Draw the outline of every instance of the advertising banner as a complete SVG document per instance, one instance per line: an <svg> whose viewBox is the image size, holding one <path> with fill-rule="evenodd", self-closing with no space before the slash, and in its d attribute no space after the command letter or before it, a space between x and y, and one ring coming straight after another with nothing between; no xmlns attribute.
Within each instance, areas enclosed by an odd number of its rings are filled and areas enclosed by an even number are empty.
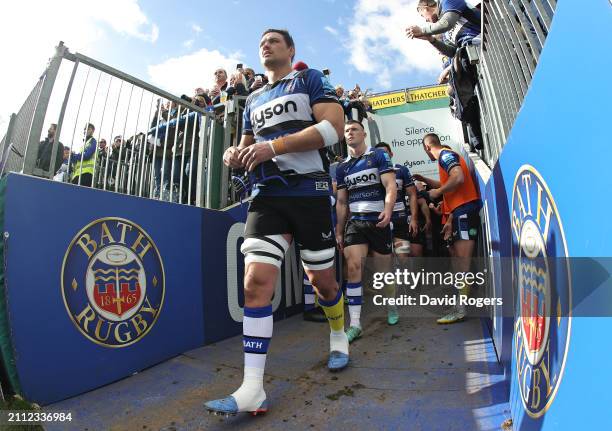
<svg viewBox="0 0 612 431"><path fill-rule="evenodd" d="M394 154L392 162L406 165L413 174L417 173L427 177L438 179L438 167L437 162L431 161L423 149L422 142L423 136L429 133L435 133L439 135L442 144L448 145L453 149L458 151L463 140L462 124L452 116L448 107L444 108L428 109L414 111L402 112L384 115L379 110L379 114L370 114L371 118L369 123L375 123L375 128L368 124L370 132L376 129L380 139L390 145Z"/></svg>
<svg viewBox="0 0 612 431"><path fill-rule="evenodd" d="M400 92L395 92L378 96L374 96L369 98L368 99L373 109L376 110L402 105L406 103L406 91L398 91Z"/></svg>
<svg viewBox="0 0 612 431"><path fill-rule="evenodd" d="M410 103L420 102L430 100L444 98L448 97L446 85L441 85L437 86L424 88L408 89L407 92L407 102Z"/></svg>

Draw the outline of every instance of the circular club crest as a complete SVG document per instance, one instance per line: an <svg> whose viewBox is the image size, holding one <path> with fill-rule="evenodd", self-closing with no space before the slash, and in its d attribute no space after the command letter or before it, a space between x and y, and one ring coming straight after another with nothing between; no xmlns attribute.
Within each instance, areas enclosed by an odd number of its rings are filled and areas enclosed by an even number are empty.
<svg viewBox="0 0 612 431"><path fill-rule="evenodd" d="M518 293L518 310L514 330L514 357L518 389L525 410L530 417L537 418L546 412L556 396L562 377L570 339L571 317L571 283L566 242L560 217L554 200L546 183L534 167L524 164L519 170L514 181L512 201L513 275L514 291Z"/></svg>
<svg viewBox="0 0 612 431"><path fill-rule="evenodd" d="M63 299L69 316L82 334L92 341L103 346L116 348L128 346L140 340L148 333L155 323L163 305L165 290L165 277L163 265L158 249L148 234L139 226L129 220L112 217L97 220L84 227L72 240L66 252L62 266L61 285Z"/></svg>

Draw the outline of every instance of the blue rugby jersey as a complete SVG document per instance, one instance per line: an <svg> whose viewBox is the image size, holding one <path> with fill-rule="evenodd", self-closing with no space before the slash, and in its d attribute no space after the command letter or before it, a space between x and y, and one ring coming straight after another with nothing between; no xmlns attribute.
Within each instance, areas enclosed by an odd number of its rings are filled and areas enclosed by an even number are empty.
<svg viewBox="0 0 612 431"><path fill-rule="evenodd" d="M397 196L391 220L396 221L400 219L406 219L407 215L410 214L410 209L409 204L406 203L406 194L405 189L410 186L414 186L414 181L408 168L404 165L396 164L394 168L396 174Z"/></svg>
<svg viewBox="0 0 612 431"><path fill-rule="evenodd" d="M386 192L380 178L382 174L395 171L389 156L383 149L376 148L368 150L362 155L356 158L349 157L338 166L336 172L337 186L338 190L347 189L351 219L375 221L384 209L384 201Z"/></svg>
<svg viewBox="0 0 612 431"><path fill-rule="evenodd" d="M316 123L313 114L312 107L318 103L339 103L334 88L320 71L313 69L308 69L301 71L293 71L273 84L268 84L252 93L247 99L243 117L243 135L254 135L255 142L262 142L298 132ZM285 186L280 181L258 185L259 195L272 196L311 196L330 195L332 187L327 171L328 165L322 149L282 154L265 163L274 164L285 174L311 174L316 173L318 178L312 178L299 176L291 179L289 186Z"/></svg>
<svg viewBox="0 0 612 431"><path fill-rule="evenodd" d="M454 27L445 33L445 37L453 44L458 47L466 45L471 40L480 34L480 27L481 15L479 10L466 4L465 0L443 0L440 2L441 16L446 12L456 12L460 17Z"/></svg>

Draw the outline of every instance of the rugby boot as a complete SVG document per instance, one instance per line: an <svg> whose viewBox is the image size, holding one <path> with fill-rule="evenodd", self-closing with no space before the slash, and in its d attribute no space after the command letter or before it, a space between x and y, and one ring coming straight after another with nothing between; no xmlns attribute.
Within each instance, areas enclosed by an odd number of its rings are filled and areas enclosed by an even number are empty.
<svg viewBox="0 0 612 431"><path fill-rule="evenodd" d="M387 323L392 326L397 324L399 320L399 316L397 307L395 306L391 306L388 308L387 319Z"/></svg>
<svg viewBox="0 0 612 431"><path fill-rule="evenodd" d="M362 329L360 327L352 326L346 331L349 343L351 343L355 340L361 337L362 333Z"/></svg>
<svg viewBox="0 0 612 431"><path fill-rule="evenodd" d="M234 416L240 412L247 412L254 416L268 412L268 402L267 398L260 402L246 407L240 411L239 409L235 397L231 395L225 398L209 401L204 404L207 411L211 414L225 416Z"/></svg>

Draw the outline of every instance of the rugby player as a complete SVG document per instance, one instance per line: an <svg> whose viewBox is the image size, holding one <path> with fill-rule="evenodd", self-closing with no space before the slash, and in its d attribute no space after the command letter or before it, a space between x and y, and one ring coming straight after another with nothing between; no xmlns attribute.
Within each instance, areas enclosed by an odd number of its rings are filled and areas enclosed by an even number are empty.
<svg viewBox="0 0 612 431"><path fill-rule="evenodd" d="M450 242L449 251L452 257L453 269L457 272L466 272L470 271L471 258L474 252L480 223L479 211L482 205L480 197L469 170L465 161L461 156L452 150L444 147L441 143L438 134L430 133L423 137L423 148L432 161L438 161L440 181L416 175L415 179L423 181L431 188L428 193L432 201L442 196L444 207L450 211L442 230L443 238ZM449 313L436 321L442 324L453 323L463 320L465 316L465 306L459 304ZM463 288L459 293L463 295L469 295L468 288Z"/></svg>
<svg viewBox="0 0 612 431"><path fill-rule="evenodd" d="M368 149L365 142L366 133L362 124L358 121L350 120L345 124L344 135L348 147L349 155L345 161L338 166L336 174L337 184L337 215L336 236L338 245L342 248L347 262L348 278L346 289L350 319L350 326L347 332L349 343L362 336L362 329L360 319L362 299L362 260L370 252L380 262L387 262L391 266L392 239L390 226L389 226L396 198L395 172L389 155L381 149ZM347 214L350 208L351 219L346 224Z"/></svg>
<svg viewBox="0 0 612 431"><path fill-rule="evenodd" d="M263 387L263 378L267 351L272 336L273 322L271 299L284 255L294 239L299 247L303 266L331 326L328 368L332 371L340 370L348 365L348 340L344 330L344 315L342 295L335 280L334 267L335 244L332 225L330 200L331 186L323 148L338 143L343 131L343 111L333 87L321 72L313 69L292 70L291 64L295 54L294 42L287 30L268 29L261 35L259 54L269 80L268 84L253 92L246 101L241 142L237 147L230 147L224 154L224 163L234 169L244 168L251 173L251 182L254 186L246 222L245 237L241 250L245 256L243 340L245 362L243 384L228 397L204 403L209 412L231 415L241 412L261 413L267 411L269 403Z"/></svg>
<svg viewBox="0 0 612 431"><path fill-rule="evenodd" d="M417 201L416 190L413 179L408 168L405 165L395 164L394 167L396 177L397 195L391 219L394 250L393 250L398 259L405 261L408 257L411 250L411 239L416 237L419 233ZM388 306L388 313L387 320L389 325L393 325L397 324L399 317L396 305ZM375 146L386 152L392 160L393 154L388 143L381 142ZM391 284L389 288L388 296L395 297L395 285ZM408 196L409 202L409 209L406 205L406 196Z"/></svg>

